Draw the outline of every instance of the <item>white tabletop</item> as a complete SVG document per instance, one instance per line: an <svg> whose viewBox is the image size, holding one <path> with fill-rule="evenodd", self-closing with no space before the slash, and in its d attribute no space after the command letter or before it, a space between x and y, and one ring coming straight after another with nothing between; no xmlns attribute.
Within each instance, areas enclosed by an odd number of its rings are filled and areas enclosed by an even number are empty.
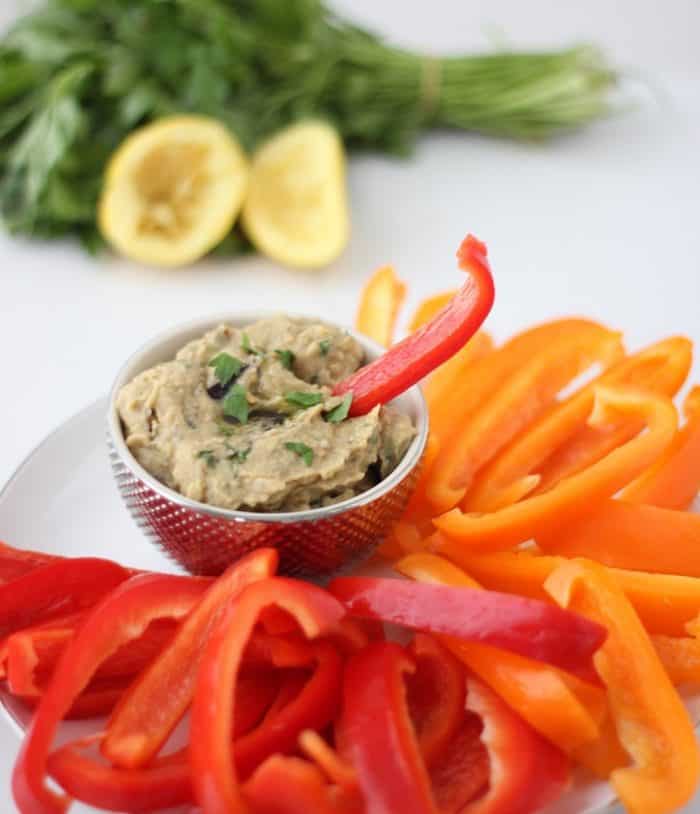
<svg viewBox="0 0 700 814"><path fill-rule="evenodd" d="M311 274L290 272L260 258L203 262L192 270L163 272L147 270L108 256L94 260L70 244L41 244L12 239L0 232L0 342L4 384L0 401L0 483L4 482L31 448L55 426L107 390L117 367L131 350L163 328L194 317L224 311L287 310L321 314L332 320L350 323L362 282L376 265L391 261L410 286L410 301L457 284L453 251L468 230L489 243L498 291L497 305L488 323L499 338L533 321L564 314L589 314L625 331L631 347L676 332L700 341L700 54L697 47L700 4L695 0L633 0L573 2L494 0L487 5L436 0L426 4L343 0L335 5L385 32L394 41L436 52L486 47L491 37L505 38L515 46L561 46L585 38L602 45L619 66L655 88L636 110L544 147L517 145L456 134L440 134L424 138L411 162L375 157L354 158L349 168L354 231L347 253L328 271ZM0 726L0 788L6 789L17 744L13 734ZM23 0L1 0L0 27L27 5Z"/></svg>

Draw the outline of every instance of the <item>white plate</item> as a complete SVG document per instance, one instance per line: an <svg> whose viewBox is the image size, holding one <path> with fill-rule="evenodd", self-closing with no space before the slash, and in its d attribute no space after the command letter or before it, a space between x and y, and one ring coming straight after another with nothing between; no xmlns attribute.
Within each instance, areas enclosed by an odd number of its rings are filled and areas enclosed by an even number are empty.
<svg viewBox="0 0 700 814"><path fill-rule="evenodd" d="M104 398L80 412L48 436L26 459L0 494L0 538L13 546L68 556L100 556L143 569L173 572L176 568L140 532L122 504L111 476L105 441L105 417L107 402ZM584 814L609 807L614 798L608 785L578 778L569 794L547 810L546 814ZM26 710L0 691L0 705L18 738L27 722ZM58 740L66 741L96 730L95 723L73 722L62 725ZM0 734L0 744L14 753L18 742L12 742L9 732ZM77 814L91 814L96 810L76 803L71 811Z"/></svg>

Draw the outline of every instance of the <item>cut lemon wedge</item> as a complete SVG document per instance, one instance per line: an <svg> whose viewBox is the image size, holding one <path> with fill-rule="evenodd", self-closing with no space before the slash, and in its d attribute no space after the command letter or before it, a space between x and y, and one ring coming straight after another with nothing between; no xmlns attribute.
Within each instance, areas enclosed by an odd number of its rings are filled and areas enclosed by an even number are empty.
<svg viewBox="0 0 700 814"><path fill-rule="evenodd" d="M318 268L335 260L348 243L349 229L344 149L340 137L332 127L322 122L311 121L292 125L274 136L257 150L252 159L249 191L243 209L242 220L245 231L258 250L285 265L301 268Z"/></svg>
<svg viewBox="0 0 700 814"><path fill-rule="evenodd" d="M237 141L221 123L206 117L183 115L165 118L141 128L128 136L114 154L108 166L98 212L99 227L104 237L116 250L130 258L151 265L169 267L186 265L201 257L219 243L229 232L240 210L247 187L249 171L247 159Z"/></svg>

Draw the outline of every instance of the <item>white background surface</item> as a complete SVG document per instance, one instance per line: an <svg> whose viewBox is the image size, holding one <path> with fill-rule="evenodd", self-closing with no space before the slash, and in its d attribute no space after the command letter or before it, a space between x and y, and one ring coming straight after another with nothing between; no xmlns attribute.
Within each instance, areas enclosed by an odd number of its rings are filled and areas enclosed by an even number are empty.
<svg viewBox="0 0 700 814"><path fill-rule="evenodd" d="M484 47L495 33L518 46L560 46L585 38L602 45L619 67L661 89L658 95L644 94L637 110L545 147L514 145L451 133L423 139L412 162L365 156L350 163L350 182L354 229L350 248L331 270L318 274L290 273L262 259L207 262L187 271L163 272L142 269L114 258L90 259L73 246L15 241L0 233L0 348L3 386L0 404L0 483L4 482L24 456L48 431L107 390L116 369L130 351L162 328L211 312L274 309L316 313L335 321L350 323L363 279L378 264L391 261L410 286L410 301L457 284L453 252L467 230L488 241L498 288L497 305L488 324L499 338L533 321L564 314L589 314L625 330L631 348L676 331L700 341L700 53L697 43L700 21L699 0L591 0L587 3L503 0L482 4L437 0L424 4L343 0L335 4L401 43L437 52ZM6 790L17 743L11 731L0 728L0 790ZM0 0L0 27L27 4L16 0Z"/></svg>

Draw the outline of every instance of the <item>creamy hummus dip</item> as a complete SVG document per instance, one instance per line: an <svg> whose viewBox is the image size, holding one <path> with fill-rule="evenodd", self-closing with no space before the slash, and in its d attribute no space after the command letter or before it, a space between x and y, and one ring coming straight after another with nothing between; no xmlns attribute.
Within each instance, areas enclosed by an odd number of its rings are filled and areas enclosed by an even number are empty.
<svg viewBox="0 0 700 814"><path fill-rule="evenodd" d="M241 329L223 324L183 346L174 359L142 372L118 393L117 406L127 445L142 466L165 485L194 500L225 508L259 512L302 510L332 504L366 491L388 475L401 460L416 432L409 417L389 408L379 406L365 416L347 418L351 397L331 396L332 387L364 364L364 351L356 340L337 327L313 320L281 316L262 320Z"/></svg>

